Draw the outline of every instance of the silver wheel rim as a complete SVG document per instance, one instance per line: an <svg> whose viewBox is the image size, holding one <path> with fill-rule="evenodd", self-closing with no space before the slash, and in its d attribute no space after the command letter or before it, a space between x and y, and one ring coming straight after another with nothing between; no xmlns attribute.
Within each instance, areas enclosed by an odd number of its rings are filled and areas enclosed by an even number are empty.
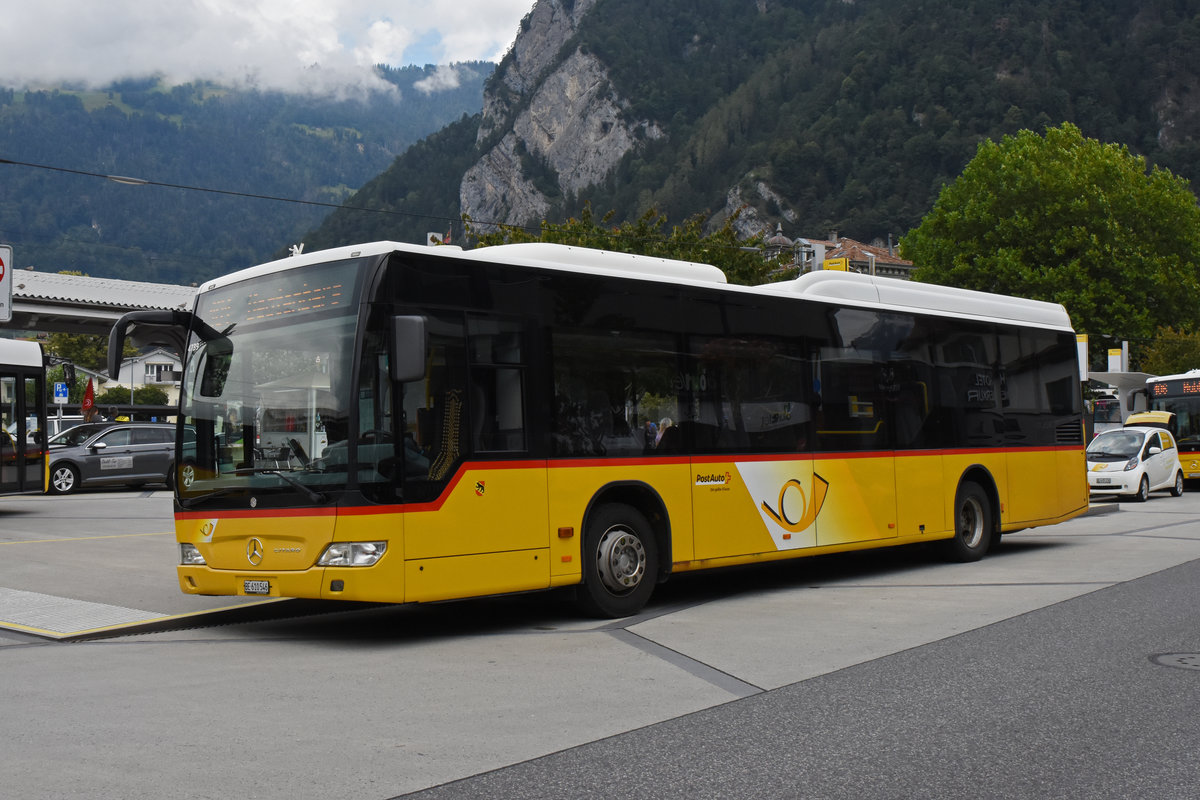
<svg viewBox="0 0 1200 800"><path fill-rule="evenodd" d="M608 590L618 594L628 593L636 589L645 575L647 560L646 551L639 537L625 526L617 525L608 529L601 537L597 547L597 568L603 584Z"/></svg>
<svg viewBox="0 0 1200 800"><path fill-rule="evenodd" d="M190 488L195 479L194 467L191 465L184 465L181 470L181 482L184 488Z"/></svg>
<svg viewBox="0 0 1200 800"><path fill-rule="evenodd" d="M984 536L984 518L982 506L977 497L971 496L964 499L958 513L958 535L963 545L969 549L979 548Z"/></svg>
<svg viewBox="0 0 1200 800"><path fill-rule="evenodd" d="M53 478L53 485L56 490L60 492L68 492L74 487L74 476L69 468L59 468L54 471Z"/></svg>

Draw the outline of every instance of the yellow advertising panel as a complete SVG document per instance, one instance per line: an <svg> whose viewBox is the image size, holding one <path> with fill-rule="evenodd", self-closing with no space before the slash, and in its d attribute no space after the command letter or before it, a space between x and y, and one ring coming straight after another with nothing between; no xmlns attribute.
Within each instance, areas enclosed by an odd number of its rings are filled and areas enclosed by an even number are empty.
<svg viewBox="0 0 1200 800"><path fill-rule="evenodd" d="M837 259L826 259L823 263L823 268L826 270L847 271L849 267L849 258L839 258Z"/></svg>

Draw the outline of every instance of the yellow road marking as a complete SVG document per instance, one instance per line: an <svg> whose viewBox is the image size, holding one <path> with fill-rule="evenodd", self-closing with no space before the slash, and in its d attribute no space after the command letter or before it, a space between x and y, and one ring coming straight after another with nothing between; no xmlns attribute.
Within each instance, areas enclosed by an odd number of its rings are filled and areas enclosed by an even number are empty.
<svg viewBox="0 0 1200 800"><path fill-rule="evenodd" d="M98 536L45 539L37 540L0 541L0 546L7 545L83 541L102 539L123 538L131 538L155 536L174 536L174 532L161 532L157 533L129 534L102 535Z"/></svg>

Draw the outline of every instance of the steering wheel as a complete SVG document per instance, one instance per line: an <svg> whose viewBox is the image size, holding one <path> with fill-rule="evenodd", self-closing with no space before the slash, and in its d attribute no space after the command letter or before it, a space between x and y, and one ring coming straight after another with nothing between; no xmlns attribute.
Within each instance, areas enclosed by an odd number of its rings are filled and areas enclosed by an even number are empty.
<svg viewBox="0 0 1200 800"><path fill-rule="evenodd" d="M359 434L359 442L366 442L374 440L381 442L394 441L394 435L390 431L378 429L364 431Z"/></svg>

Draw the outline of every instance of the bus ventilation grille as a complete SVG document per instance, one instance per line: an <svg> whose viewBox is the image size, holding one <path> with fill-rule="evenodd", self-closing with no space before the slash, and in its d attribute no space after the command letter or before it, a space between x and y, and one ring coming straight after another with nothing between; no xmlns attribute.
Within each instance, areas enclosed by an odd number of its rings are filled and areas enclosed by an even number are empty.
<svg viewBox="0 0 1200 800"><path fill-rule="evenodd" d="M1081 425L1078 421L1060 423L1056 428L1056 444L1061 445L1083 445L1083 434Z"/></svg>

